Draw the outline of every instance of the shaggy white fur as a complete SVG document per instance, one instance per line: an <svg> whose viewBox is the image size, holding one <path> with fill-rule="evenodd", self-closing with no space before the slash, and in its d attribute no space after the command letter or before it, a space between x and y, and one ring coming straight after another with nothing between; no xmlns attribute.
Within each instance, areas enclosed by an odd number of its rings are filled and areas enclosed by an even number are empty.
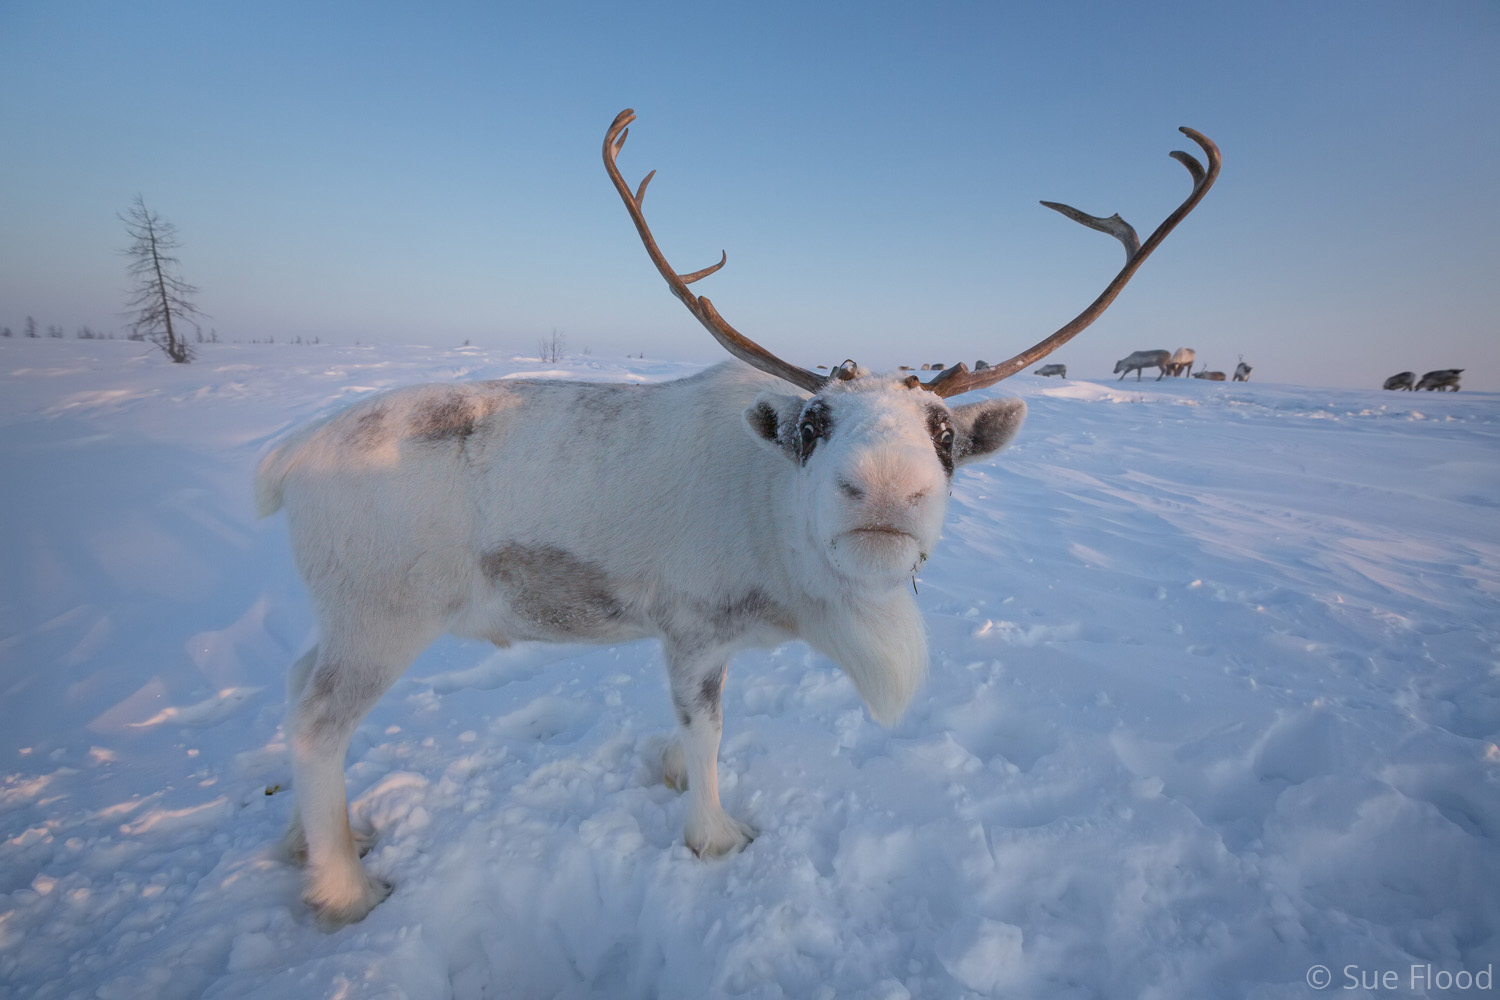
<svg viewBox="0 0 1500 1000"><path fill-rule="evenodd" d="M329 928L361 919L389 890L363 873L347 815L342 762L356 725L424 647L445 631L504 644L516 640L616 642L653 635L662 639L680 730L667 775L690 789L685 841L700 856L716 856L743 848L754 832L723 812L717 790L721 686L735 651L800 638L840 664L878 721L897 720L926 673L926 636L908 582L939 539L954 468L1008 444L1025 417L1023 402L1004 398L950 408L933 394L880 375L834 381L812 398L784 393L785 383L732 360L689 378L654 385L529 381L423 385L381 393L295 435L264 458L256 479L261 515L286 508L294 553L320 619L320 645L294 668L288 724L300 818L290 838L307 849L304 898Z"/></svg>

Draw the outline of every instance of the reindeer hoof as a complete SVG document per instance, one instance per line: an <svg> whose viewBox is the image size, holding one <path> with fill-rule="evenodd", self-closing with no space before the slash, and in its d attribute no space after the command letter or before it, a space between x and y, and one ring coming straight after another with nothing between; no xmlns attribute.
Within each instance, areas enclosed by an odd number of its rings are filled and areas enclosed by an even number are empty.
<svg viewBox="0 0 1500 1000"><path fill-rule="evenodd" d="M757 830L729 816L721 811L717 817L695 823L690 821L685 834L685 844L700 858L715 858L735 854L747 847L757 837Z"/></svg>
<svg viewBox="0 0 1500 1000"><path fill-rule="evenodd" d="M380 903L384 901L393 891L393 886L383 880L366 877L364 890L351 901L340 903L318 899L311 896L304 896L304 901L314 912L319 928L325 932L330 933L362 920Z"/></svg>

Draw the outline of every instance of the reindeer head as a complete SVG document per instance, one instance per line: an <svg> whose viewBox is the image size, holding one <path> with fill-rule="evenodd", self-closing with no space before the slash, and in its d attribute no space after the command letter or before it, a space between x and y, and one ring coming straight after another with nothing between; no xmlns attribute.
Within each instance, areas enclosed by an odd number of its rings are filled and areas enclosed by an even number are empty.
<svg viewBox="0 0 1500 1000"><path fill-rule="evenodd" d="M1134 229L1117 215L1102 219L1054 202L1041 203L1087 226L1116 237L1126 249L1126 265L1087 309L1041 342L1005 362L972 373L961 361L924 383L916 376L874 376L850 362L826 376L784 361L731 327L705 297L694 295L687 286L719 270L728 258L691 274L678 274L662 254L644 218L642 204L653 170L632 193L615 164L635 116L629 108L615 117L602 146L606 169L633 220L649 257L678 299L730 354L812 395L762 393L744 415L751 434L802 469L798 478L807 544L839 572L856 580L883 582L904 577L925 559L937 539L946 507L949 480L958 465L996 452L1013 437L1025 416L1025 403L1010 398L949 407L945 398L993 385L1049 354L1092 323L1116 297L1141 264L1204 196L1221 169L1218 147L1193 129L1180 129L1205 151L1208 169L1187 152L1171 152L1191 173L1194 187L1188 198L1141 244Z"/></svg>
<svg viewBox="0 0 1500 1000"><path fill-rule="evenodd" d="M1001 450L1014 436L1027 412L1023 401L1006 397L950 408L943 400L904 379L878 376L854 368L852 377L833 379L812 397L763 391L743 414L751 436L797 467L792 508L801 516L802 550L853 585L881 587L902 584L928 556L938 539L945 515L952 475L958 466Z"/></svg>

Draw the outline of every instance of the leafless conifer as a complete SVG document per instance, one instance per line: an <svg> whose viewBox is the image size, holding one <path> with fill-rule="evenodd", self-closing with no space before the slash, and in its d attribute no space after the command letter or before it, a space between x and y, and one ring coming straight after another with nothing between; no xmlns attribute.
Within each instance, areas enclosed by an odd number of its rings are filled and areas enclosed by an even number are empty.
<svg viewBox="0 0 1500 1000"><path fill-rule="evenodd" d="M180 326L185 322L200 330L194 317L203 316L192 301L199 289L182 280L176 272L179 262L172 252L180 248L175 226L146 208L142 197L137 196L130 210L120 217L133 243L121 252L128 258L128 272L134 284L129 310L133 318L130 323L132 339L151 339L160 346L173 362L184 363L192 359L192 351Z"/></svg>

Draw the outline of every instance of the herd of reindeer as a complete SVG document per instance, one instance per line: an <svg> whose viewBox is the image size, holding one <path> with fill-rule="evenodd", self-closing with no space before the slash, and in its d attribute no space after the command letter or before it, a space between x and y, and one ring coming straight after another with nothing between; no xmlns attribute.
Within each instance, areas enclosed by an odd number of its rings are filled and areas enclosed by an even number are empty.
<svg viewBox="0 0 1500 1000"><path fill-rule="evenodd" d="M1163 350L1136 351L1116 362L1113 370L1122 380L1130 371L1135 371L1139 382L1143 369L1156 368L1160 371L1157 380L1168 376L1179 377L1184 376L1213 381L1226 381L1225 372L1207 370L1207 366L1197 372L1191 371L1196 359L1195 350L1188 348L1181 348L1174 352ZM1440 369L1426 372L1419 380L1412 371L1401 372L1385 380L1382 388L1388 390L1459 390L1459 376L1465 369ZM1033 375L1067 377L1066 364L1048 363L1034 370ZM1252 368L1241 357L1231 377L1232 381L1248 381ZM922 364L921 370L942 371L945 364ZM988 363L980 359L975 365L975 371L989 368ZM910 370L909 366L901 366L901 370Z"/></svg>
<svg viewBox="0 0 1500 1000"><path fill-rule="evenodd" d="M1181 348L1174 352L1159 350L1137 351L1115 363L1114 372L1121 374L1121 379L1131 371L1136 371L1139 382L1141 370L1154 367L1160 370L1158 380L1169 375L1176 377L1188 375L1195 378L1216 381L1226 381L1226 374L1221 371L1209 371L1205 365L1203 370L1193 372L1192 367L1196 360L1195 350L1188 348ZM1048 363L1033 371L1036 375L1067 377L1066 364ZM1232 376L1232 381L1248 381L1252 369L1241 357ZM945 364L922 364L921 370L942 371ZM976 371L988 368L988 362L979 359L974 366ZM910 370L909 366L900 366L900 370Z"/></svg>

